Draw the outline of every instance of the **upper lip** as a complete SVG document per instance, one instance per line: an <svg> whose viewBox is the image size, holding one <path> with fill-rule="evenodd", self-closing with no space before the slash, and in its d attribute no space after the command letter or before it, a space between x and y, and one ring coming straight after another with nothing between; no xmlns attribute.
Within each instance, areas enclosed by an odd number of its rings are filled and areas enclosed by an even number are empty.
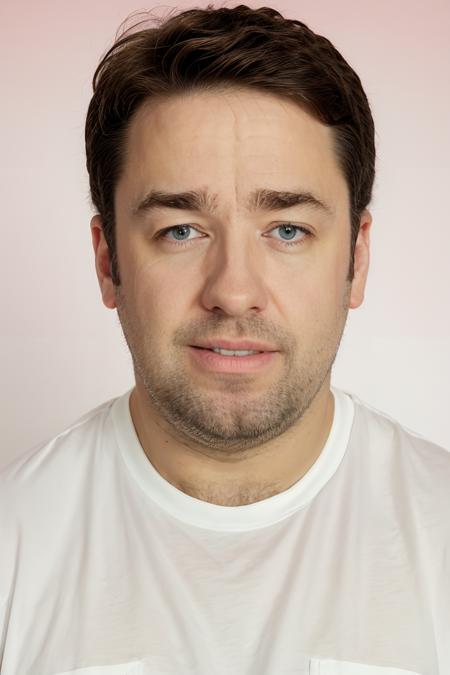
<svg viewBox="0 0 450 675"><path fill-rule="evenodd" d="M217 339L212 339L195 343L193 346L208 349L217 348L231 350L249 350L265 352L279 351L276 348L269 344L246 340L240 341L237 340Z"/></svg>

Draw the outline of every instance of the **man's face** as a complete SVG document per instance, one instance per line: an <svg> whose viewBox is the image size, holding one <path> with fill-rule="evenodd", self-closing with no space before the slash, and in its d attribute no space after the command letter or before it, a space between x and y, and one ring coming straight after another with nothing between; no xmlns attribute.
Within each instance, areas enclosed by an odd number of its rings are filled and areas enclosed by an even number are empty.
<svg viewBox="0 0 450 675"><path fill-rule="evenodd" d="M349 306L357 307L362 300L367 268L369 217L367 213L357 245L353 285L347 279L350 257L349 191L336 159L331 131L293 103L266 93L238 89L181 95L142 106L130 125L123 173L115 193L116 237L121 286L115 288L107 275L101 281L104 303L116 308L133 358L137 385L150 407L184 441L224 451L239 450L263 444L291 428L302 417L319 391L329 387L330 370L340 341ZM141 203L152 190L161 193L209 193L209 204L199 209L162 207L145 208ZM257 356L219 356L206 348L226 342L257 342L267 353ZM304 194L298 205L251 203L256 191ZM102 237L97 255L108 250Z"/></svg>

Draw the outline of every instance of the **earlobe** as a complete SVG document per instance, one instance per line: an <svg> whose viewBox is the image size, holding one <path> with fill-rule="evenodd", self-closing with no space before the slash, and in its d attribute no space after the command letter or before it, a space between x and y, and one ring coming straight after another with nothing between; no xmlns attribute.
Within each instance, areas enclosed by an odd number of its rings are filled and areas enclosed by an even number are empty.
<svg viewBox="0 0 450 675"><path fill-rule="evenodd" d="M349 307L352 309L358 308L363 302L366 283L368 274L370 258L370 229L372 222L372 217L369 211L365 210L361 216L360 223L360 227L355 247L354 258L354 277L352 283Z"/></svg>
<svg viewBox="0 0 450 675"><path fill-rule="evenodd" d="M92 242L95 256L95 265L103 302L107 308L113 309L116 308L115 294L115 290L111 274L111 265L110 254L103 230L103 226L100 215L97 214L92 218L90 223L91 229Z"/></svg>

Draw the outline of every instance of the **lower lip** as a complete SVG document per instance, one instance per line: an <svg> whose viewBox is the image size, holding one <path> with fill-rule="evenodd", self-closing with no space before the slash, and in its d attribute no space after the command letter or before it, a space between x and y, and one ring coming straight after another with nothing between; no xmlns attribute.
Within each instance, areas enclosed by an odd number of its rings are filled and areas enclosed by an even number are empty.
<svg viewBox="0 0 450 675"><path fill-rule="evenodd" d="M257 354L246 356L227 356L219 354L208 349L189 347L191 353L194 360L204 368L211 371L226 373L246 373L260 371L267 367L275 358L278 352L262 352Z"/></svg>

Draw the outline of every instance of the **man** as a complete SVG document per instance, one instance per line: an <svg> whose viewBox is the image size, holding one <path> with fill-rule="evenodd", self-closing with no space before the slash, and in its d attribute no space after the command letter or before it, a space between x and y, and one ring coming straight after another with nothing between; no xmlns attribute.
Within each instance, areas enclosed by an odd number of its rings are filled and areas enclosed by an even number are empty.
<svg viewBox="0 0 450 675"><path fill-rule="evenodd" d="M374 173L374 130L369 106L357 75L326 39L269 8L187 10L154 27L125 34L105 56L96 73L86 126L87 165L96 213L91 222L96 268L104 305L117 310L133 360L136 387L90 412L64 432L11 465L2 476L2 675L236 674L445 675L450 673L450 455L344 392L330 389L330 374L349 310L362 304L369 265L370 199Z"/></svg>

